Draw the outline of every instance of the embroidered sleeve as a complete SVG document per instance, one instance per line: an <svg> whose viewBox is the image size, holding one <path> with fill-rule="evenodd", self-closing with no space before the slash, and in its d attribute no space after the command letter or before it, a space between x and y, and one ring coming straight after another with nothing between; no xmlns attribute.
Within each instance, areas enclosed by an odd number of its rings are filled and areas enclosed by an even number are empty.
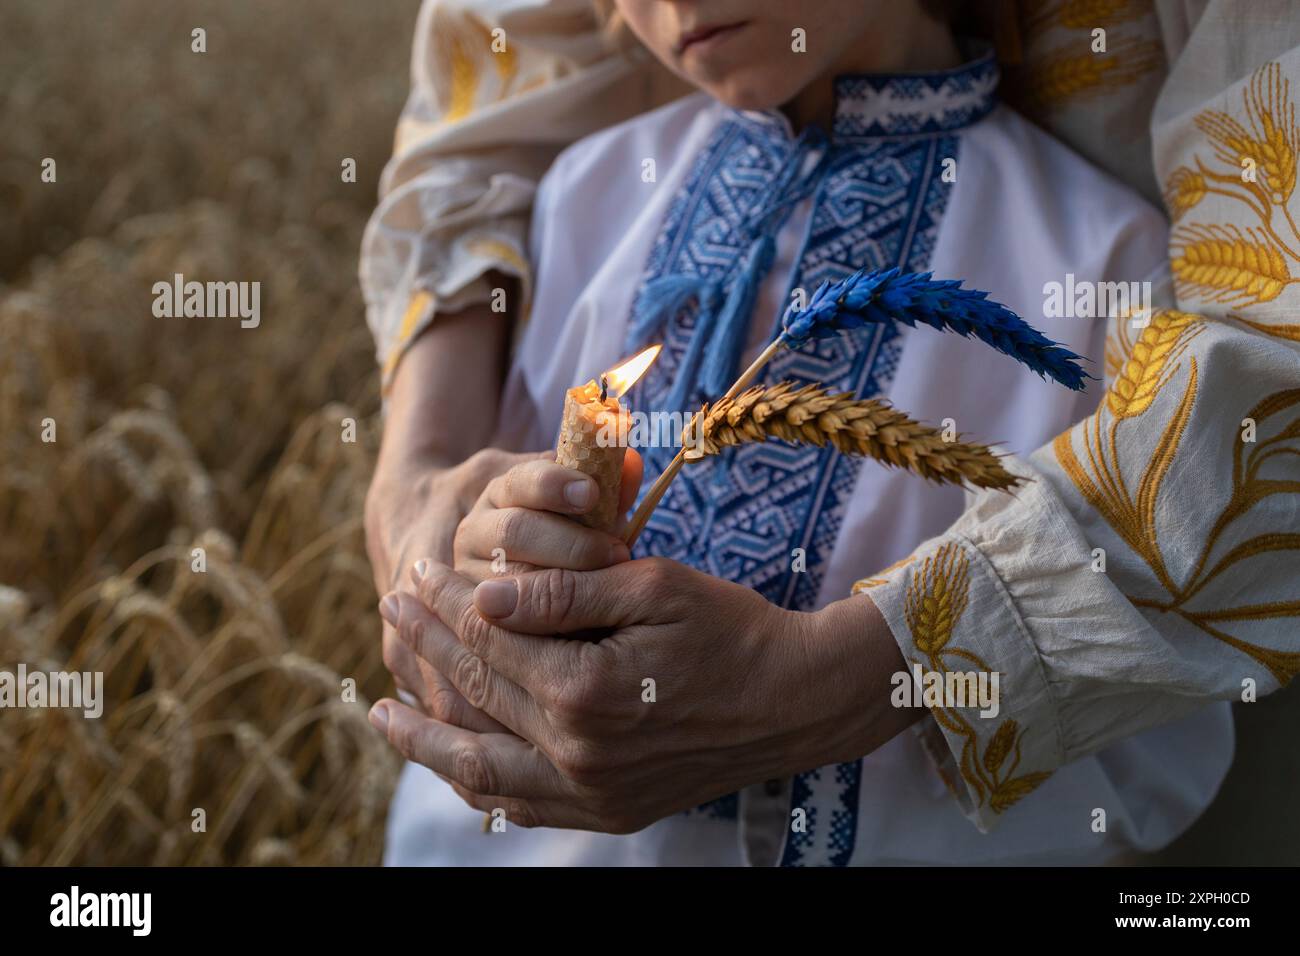
<svg viewBox="0 0 1300 956"><path fill-rule="evenodd" d="M1165 51L1166 34L1177 27L1160 21L1158 5L1148 0L1119 0L1097 3L1090 0L1043 0L1022 5L1018 26L1003 42L1009 48L1006 91L1013 105L1086 158L1139 191L1149 201L1158 202L1159 194L1152 166L1149 118L1168 67Z"/></svg>
<svg viewBox="0 0 1300 956"><path fill-rule="evenodd" d="M616 52L601 33L588 0L500 0L425 0L417 21L412 57L411 90L397 126L393 154L381 178L379 203L366 228L361 251L360 276L370 326L386 382L406 347L439 311L454 312L493 296L484 275L493 269L519 278L523 300L517 314L525 317L531 281L526 244L530 209L536 184L559 150L590 132L628 118L681 92L681 86L639 51Z"/></svg>
<svg viewBox="0 0 1300 956"><path fill-rule="evenodd" d="M1139 731L1183 715L1211 699L1245 699L1284 686L1300 668L1300 369L1300 224L1294 199L1300 141L1290 83L1300 72L1300 51L1293 51L1155 130L1157 163L1172 219L1171 264L1180 309L1114 319L1106 362L1107 389L1095 413L1013 468L1035 480L1016 495L981 494L951 529L884 573L858 583L882 610L908 662L938 673L986 671L1000 674L1000 709L995 717L981 717L979 707L933 706L934 723L922 731L973 822L987 830L1061 765Z"/></svg>

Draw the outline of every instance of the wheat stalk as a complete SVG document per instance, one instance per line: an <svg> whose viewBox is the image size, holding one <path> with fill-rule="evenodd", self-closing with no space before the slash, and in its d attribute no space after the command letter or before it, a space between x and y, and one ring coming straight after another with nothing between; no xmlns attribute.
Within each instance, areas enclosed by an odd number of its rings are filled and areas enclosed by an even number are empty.
<svg viewBox="0 0 1300 956"><path fill-rule="evenodd" d="M842 453L872 458L884 464L905 469L938 483L967 484L982 488L1010 489L1022 480L1006 471L987 446L944 440L938 430L918 422L879 399L857 400L849 393L833 393L823 387L785 382L771 386L756 386L735 397L722 399L711 407L706 406L684 436L686 462L698 462L727 448L771 439L822 446L830 444Z"/></svg>

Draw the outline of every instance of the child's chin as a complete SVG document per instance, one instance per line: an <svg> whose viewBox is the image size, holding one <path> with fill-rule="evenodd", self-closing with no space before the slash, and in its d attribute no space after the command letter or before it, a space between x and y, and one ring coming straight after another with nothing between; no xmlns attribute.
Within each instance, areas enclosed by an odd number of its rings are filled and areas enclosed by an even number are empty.
<svg viewBox="0 0 1300 956"><path fill-rule="evenodd" d="M774 109L790 98L766 89L758 89L745 84L724 84L708 90L714 97L729 107L739 110L763 110Z"/></svg>

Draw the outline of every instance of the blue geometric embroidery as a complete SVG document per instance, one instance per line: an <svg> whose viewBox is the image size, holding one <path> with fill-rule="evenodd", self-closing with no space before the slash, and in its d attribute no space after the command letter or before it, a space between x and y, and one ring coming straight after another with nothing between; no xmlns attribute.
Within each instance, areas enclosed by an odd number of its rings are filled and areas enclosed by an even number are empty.
<svg viewBox="0 0 1300 956"><path fill-rule="evenodd" d="M801 860L806 852L813 850L813 834L817 818L817 807L812 801L812 790L809 782L820 774L815 770L808 774L797 775L792 782L791 802L794 809L803 809L805 817L804 828L800 831L792 830L787 834L785 856L795 853ZM782 865L788 865L783 857ZM793 827L793 813L791 826Z"/></svg>
<svg viewBox="0 0 1300 956"><path fill-rule="evenodd" d="M823 449L771 442L733 449L722 459L683 471L655 512L638 543L637 554L670 557L720 577L748 585L781 606L803 610L814 604L861 460ZM805 249L792 283L810 291L823 281L836 281L859 268L924 267L942 208L938 161L957 152L954 137L833 146L817 196ZM696 169L701 182L689 182L652 257L649 278L667 271L714 276L735 267L734 252L750 240L731 226L763 193L761 171L771 176L802 144L759 135L742 119L723 121ZM871 327L814 342L799 350L779 353L764 374L764 380L820 381L829 387L868 397L888 388L899 358L896 331L887 327ZM667 410L663 404L694 329L695 305L687 305L669 323L661 355L632 396L633 406L643 411ZM674 448L646 449L647 474L657 474L673 456ZM806 571L792 570L793 549L804 548Z"/></svg>
<svg viewBox="0 0 1300 956"><path fill-rule="evenodd" d="M832 866L846 866L853 850L856 830L861 773L861 760L837 765L835 778L840 787L840 806L832 811L829 842L832 853L829 861Z"/></svg>
<svg viewBox="0 0 1300 956"><path fill-rule="evenodd" d="M737 820L739 816L739 794L730 794L683 812L686 816L694 815L716 820L731 821Z"/></svg>
<svg viewBox="0 0 1300 956"><path fill-rule="evenodd" d="M956 158L960 141L954 131L991 110L997 69L990 58L935 77L840 77L833 142L813 128L794 138L778 113L732 113L717 127L667 214L640 283L669 274L687 274L728 284L753 240L753 214L774 201L773 186L793 170L814 169L815 188L805 242L789 286L811 293L824 281L836 281L861 268L922 271L928 263L950 188L940 177L943 159ZM652 516L634 550L635 556L664 556L753 589L783 608L808 609L814 607L862 462L829 450L773 442L739 447L679 475ZM866 398L889 389L900 357L900 335L890 327L875 326L812 342L798 351L781 351L764 372L760 381L813 381ZM817 770L795 776L790 804L806 813L807 832L787 834L781 865L846 864L853 853L862 762L854 761L836 766L830 775ZM696 325L697 305L692 300L667 320L660 356L629 397L639 411L684 411L664 407ZM657 475L675 454L675 448L644 449L647 475ZM730 820L737 814L734 795L695 811ZM792 551L803 548L805 571L793 572ZM780 315L773 315L769 340L778 330ZM692 395L691 407L716 396Z"/></svg>
<svg viewBox="0 0 1300 956"><path fill-rule="evenodd" d="M839 77L835 82L837 105L832 132L837 142L857 137L927 134L950 130L976 122L997 104L994 95L1000 75L993 52L987 49L981 58L952 71L915 75L855 75Z"/></svg>

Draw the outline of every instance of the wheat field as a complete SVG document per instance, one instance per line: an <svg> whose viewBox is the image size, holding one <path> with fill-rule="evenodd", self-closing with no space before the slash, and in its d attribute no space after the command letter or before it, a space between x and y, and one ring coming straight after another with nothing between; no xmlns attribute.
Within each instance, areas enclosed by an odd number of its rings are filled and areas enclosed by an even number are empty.
<svg viewBox="0 0 1300 956"><path fill-rule="evenodd" d="M7 8L0 54L0 210L0 669L103 671L105 707L98 721L59 709L9 709L0 714L0 864L352 864L377 862L397 761L365 719L367 704L391 686L380 661L375 598L361 530L362 502L378 436L377 378L356 277L357 250L405 91L415 1L229 0L29 0ZM189 278L261 282L261 325L246 329L235 319L153 317L151 285L178 272ZM191 52L191 29L206 29L207 53ZM356 159L357 183L339 177L344 157ZM40 178L44 159L55 159L56 182ZM345 419L357 422L355 443L342 439ZM199 547L207 570L194 570Z"/></svg>

